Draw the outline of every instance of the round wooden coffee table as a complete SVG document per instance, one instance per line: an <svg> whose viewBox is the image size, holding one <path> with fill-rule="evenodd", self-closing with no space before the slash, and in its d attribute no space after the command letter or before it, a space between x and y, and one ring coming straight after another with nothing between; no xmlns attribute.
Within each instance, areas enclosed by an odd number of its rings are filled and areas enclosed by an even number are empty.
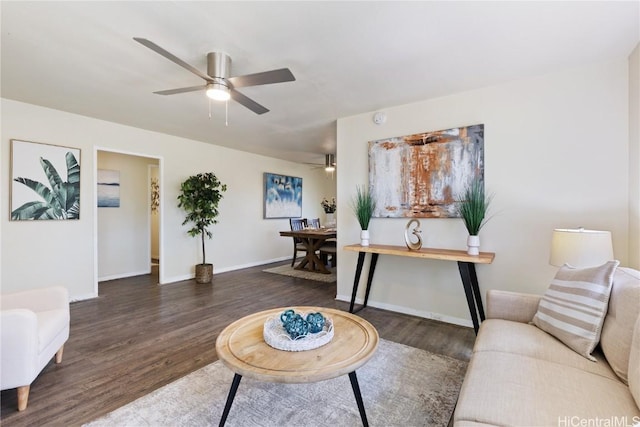
<svg viewBox="0 0 640 427"><path fill-rule="evenodd" d="M328 308L303 306L272 309L247 316L232 323L221 332L216 341L216 351L220 360L235 373L220 423L220 427L225 423L242 376L268 382L293 383L310 383L329 379L348 374L350 379L363 424L368 427L366 415L355 371L366 363L375 353L379 340L377 331L369 322L355 315L342 311ZM334 327L334 336L331 342L316 349L297 352L284 351L270 347L263 339L263 327L266 320L281 313L289 308L302 313L319 312L332 319Z"/></svg>

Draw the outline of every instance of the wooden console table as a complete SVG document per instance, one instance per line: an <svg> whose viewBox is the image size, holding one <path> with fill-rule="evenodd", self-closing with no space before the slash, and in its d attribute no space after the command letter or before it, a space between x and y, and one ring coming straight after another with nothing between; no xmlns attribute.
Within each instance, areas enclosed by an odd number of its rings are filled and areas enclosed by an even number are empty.
<svg viewBox="0 0 640 427"><path fill-rule="evenodd" d="M474 264L491 264L496 254L488 252L482 252L476 256L468 255L466 251L445 249L423 248L417 251L410 250L405 246L379 245L372 245L365 247L358 244L344 246L344 250L358 252L358 260L355 275L349 312L353 313L355 299L359 284L366 253L372 253L366 289L364 303L357 311L367 306L368 298L379 254L428 259L432 259L457 262L474 328L476 335L479 327L478 314L481 322L485 320L485 316Z"/></svg>

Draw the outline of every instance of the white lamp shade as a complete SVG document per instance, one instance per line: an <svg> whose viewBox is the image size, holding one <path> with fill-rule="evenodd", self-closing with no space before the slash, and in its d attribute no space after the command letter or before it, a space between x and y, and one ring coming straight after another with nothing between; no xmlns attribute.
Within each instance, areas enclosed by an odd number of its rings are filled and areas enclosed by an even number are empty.
<svg viewBox="0 0 640 427"><path fill-rule="evenodd" d="M609 231L586 230L581 228L579 229L554 229L552 237L550 259L550 264L556 266L561 266L566 263L574 267L583 268L597 266L614 259L611 235Z"/></svg>

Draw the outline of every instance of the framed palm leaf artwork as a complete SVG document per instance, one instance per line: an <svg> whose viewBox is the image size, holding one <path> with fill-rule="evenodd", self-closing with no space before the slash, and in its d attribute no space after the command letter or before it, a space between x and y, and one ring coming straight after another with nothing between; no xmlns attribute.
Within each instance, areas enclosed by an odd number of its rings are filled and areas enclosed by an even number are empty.
<svg viewBox="0 0 640 427"><path fill-rule="evenodd" d="M11 220L72 220L80 218L80 149L18 140L11 140L11 178L10 197Z"/></svg>

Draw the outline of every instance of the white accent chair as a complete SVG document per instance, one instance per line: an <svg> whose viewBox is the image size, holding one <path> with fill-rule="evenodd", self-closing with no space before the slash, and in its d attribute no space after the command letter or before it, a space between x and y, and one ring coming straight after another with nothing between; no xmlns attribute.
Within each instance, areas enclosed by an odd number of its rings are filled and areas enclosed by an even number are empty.
<svg viewBox="0 0 640 427"><path fill-rule="evenodd" d="M56 356L56 363L61 363L64 344L69 336L70 320L68 290L63 287L50 287L0 295L0 384L1 390L17 388L18 402L18 410L23 411L27 407L30 385L54 356Z"/></svg>

